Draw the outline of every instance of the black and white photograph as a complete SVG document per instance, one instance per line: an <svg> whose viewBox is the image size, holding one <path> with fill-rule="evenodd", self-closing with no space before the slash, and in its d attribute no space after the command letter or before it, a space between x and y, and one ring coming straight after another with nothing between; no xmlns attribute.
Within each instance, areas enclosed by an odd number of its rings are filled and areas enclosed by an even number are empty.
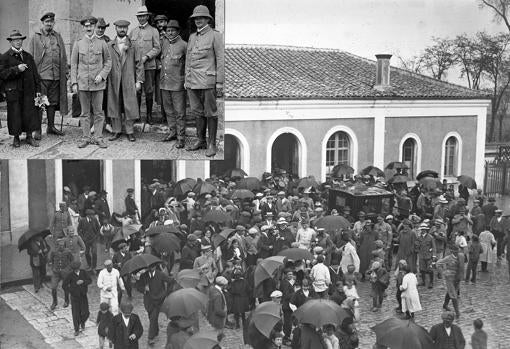
<svg viewBox="0 0 510 349"><path fill-rule="evenodd" d="M2 101L0 105L0 157L16 159L89 158L103 159L108 158L131 159L149 158L168 159L223 159L224 106L223 95L225 69L224 58L224 4L222 0L135 1L128 0L102 1L3 1L0 5L2 39L0 49L3 54L0 63L0 73Z"/></svg>
<svg viewBox="0 0 510 349"><path fill-rule="evenodd" d="M0 139L0 346L8 348L323 349L501 349L509 347L510 223L510 0L92 0L0 0L1 81Z"/></svg>

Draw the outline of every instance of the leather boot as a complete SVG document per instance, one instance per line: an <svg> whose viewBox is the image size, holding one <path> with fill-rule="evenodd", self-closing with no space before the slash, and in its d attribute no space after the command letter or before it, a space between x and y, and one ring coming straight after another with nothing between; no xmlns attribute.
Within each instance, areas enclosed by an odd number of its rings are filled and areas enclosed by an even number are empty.
<svg viewBox="0 0 510 349"><path fill-rule="evenodd" d="M146 116L147 122L150 126L151 125L153 124L152 117L153 96L153 95L154 94L146 94Z"/></svg>
<svg viewBox="0 0 510 349"><path fill-rule="evenodd" d="M13 141L13 147L17 148L20 147L21 143L19 136L20 135L15 135Z"/></svg>
<svg viewBox="0 0 510 349"><path fill-rule="evenodd" d="M52 293L52 297L53 301L51 306L50 309L53 310L56 308L57 304L57 290L53 290L51 291Z"/></svg>
<svg viewBox="0 0 510 349"><path fill-rule="evenodd" d="M139 113L139 116L140 118L136 119L135 122L139 122L140 121L141 115L141 93L139 93L137 92L136 96Z"/></svg>
<svg viewBox="0 0 510 349"><path fill-rule="evenodd" d="M434 288L433 287L434 279L434 274L433 272L429 272L429 282L430 280L428 287L430 289Z"/></svg>
<svg viewBox="0 0 510 349"><path fill-rule="evenodd" d="M206 138L205 140L206 134L206 119L203 117L197 117L196 120L196 124L197 134L198 140L189 148L186 149L190 151L195 151L201 149L206 149L207 147Z"/></svg>
<svg viewBox="0 0 510 349"><path fill-rule="evenodd" d="M217 118L209 117L211 118L207 118L208 138L206 155L207 157L211 157L215 156L217 151L216 144L217 127L218 123L218 119Z"/></svg>
<svg viewBox="0 0 510 349"><path fill-rule="evenodd" d="M37 140L41 140L41 135L42 133L40 129L35 131L34 130L33 138L32 137L31 135L32 140L33 139Z"/></svg>
<svg viewBox="0 0 510 349"><path fill-rule="evenodd" d="M52 134L60 136L64 136L64 133L59 130L55 128L54 123L56 108L53 106L49 106L47 109L47 123L48 121L47 128L47 134Z"/></svg>
<svg viewBox="0 0 510 349"><path fill-rule="evenodd" d="M26 139L26 143L34 147L39 147L39 144L35 138L34 136L33 138L30 132L27 132Z"/></svg>

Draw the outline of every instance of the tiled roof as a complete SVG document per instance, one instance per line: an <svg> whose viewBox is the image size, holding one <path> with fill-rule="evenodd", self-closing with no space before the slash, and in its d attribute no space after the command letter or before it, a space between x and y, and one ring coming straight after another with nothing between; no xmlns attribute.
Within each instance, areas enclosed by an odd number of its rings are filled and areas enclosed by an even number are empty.
<svg viewBox="0 0 510 349"><path fill-rule="evenodd" d="M472 99L489 98L485 93L406 71L395 67L391 67L390 80L390 87L382 91L374 89L375 82L376 62L339 50L277 46L226 45L226 70L225 97L230 100L245 99Z"/></svg>

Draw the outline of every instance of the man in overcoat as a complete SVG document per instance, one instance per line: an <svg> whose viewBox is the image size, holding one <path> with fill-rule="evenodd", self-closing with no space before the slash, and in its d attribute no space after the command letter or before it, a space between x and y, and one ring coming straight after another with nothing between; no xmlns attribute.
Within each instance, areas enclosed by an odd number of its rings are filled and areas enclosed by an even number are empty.
<svg viewBox="0 0 510 349"><path fill-rule="evenodd" d="M215 279L215 285L209 289L209 300L207 308L207 319L212 326L218 333L222 333L225 326L227 315L227 306L224 291L228 285L228 281L224 276L220 276Z"/></svg>
<svg viewBox="0 0 510 349"><path fill-rule="evenodd" d="M152 115L153 97L155 86L156 62L156 58L161 52L159 33L157 29L153 27L148 23L149 13L146 6L141 6L137 11L136 15L139 25L132 29L129 35L130 40L140 53L141 61L144 66L144 89L146 101L146 117L147 123L152 124ZM142 91L140 90L137 94L138 107L140 108Z"/></svg>
<svg viewBox="0 0 510 349"><path fill-rule="evenodd" d="M40 18L42 25L40 30L36 31L30 39L27 50L33 57L39 74L41 79L41 93L47 96L50 105L46 107L47 125L46 133L61 136L64 134L54 126L55 116L55 112L59 109L61 117L67 116L68 111L67 82L68 62L64 42L60 34L54 30L55 20L55 14L52 12L47 12ZM41 139L41 128L35 131L34 137L37 141Z"/></svg>
<svg viewBox="0 0 510 349"><path fill-rule="evenodd" d="M108 333L108 337L113 344L113 349L139 349L138 341L141 337L143 333L143 329L142 324L138 315L132 313L133 309L133 305L131 303L123 302L120 306L121 313L120 313L113 317L112 323Z"/></svg>
<svg viewBox="0 0 510 349"><path fill-rule="evenodd" d="M112 69L108 78L108 114L112 121L113 136L108 140L113 141L120 138L123 124L125 126L127 138L133 142L135 141L134 132L134 121L139 118L139 109L137 104L136 93L141 90L144 79L144 71L139 49L135 46L127 35L128 27L131 22L124 20L119 20L114 23L116 29L117 35L109 44L112 61Z"/></svg>
<svg viewBox="0 0 510 349"><path fill-rule="evenodd" d="M436 256L436 251L435 240L433 236L429 234L428 225L423 222L420 226L420 234L415 241L415 246L419 261L419 268L423 285L426 285L429 289L433 287L433 270L431 264L433 260ZM428 282L426 278L427 274L429 277Z"/></svg>
<svg viewBox="0 0 510 349"><path fill-rule="evenodd" d="M42 286L43 281L46 276L46 270L47 258L50 248L44 239L40 236L36 236L31 239L26 252L30 255L30 265L32 270L33 278L34 290L36 294Z"/></svg>
<svg viewBox="0 0 510 349"><path fill-rule="evenodd" d="M80 123L82 128L83 136L83 140L79 143L78 147L83 148L90 144L96 144L103 149L107 147L102 138L104 120L105 116L102 106L104 90L106 87L106 80L111 68L111 59L108 47L105 41L97 38L94 34L94 30L98 19L89 16L81 20L85 36L76 41L72 50L71 61L71 81L73 92L78 93L81 109ZM92 112L94 127L94 138L91 137L90 118Z"/></svg>
<svg viewBox="0 0 510 349"><path fill-rule="evenodd" d="M88 286L93 281L85 270L80 269L81 264L79 260L71 262L71 273L69 273L64 281L64 287L68 289L71 297L71 307L74 329L74 335L78 336L80 328L82 332L85 328L85 323L90 314L89 310L87 292Z"/></svg>
<svg viewBox="0 0 510 349"><path fill-rule="evenodd" d="M184 68L186 53L186 42L182 40L179 34L180 28L178 21L174 20L170 20L166 28L165 35L162 36L161 47L162 45L161 61L162 65L161 67L159 87L160 87L163 104L164 109L167 117L169 133L163 141L171 141L177 139L176 148L183 148L185 143L185 120L186 98L184 86Z"/></svg>
<svg viewBox="0 0 510 349"><path fill-rule="evenodd" d="M216 138L218 123L218 115L216 97L221 97L223 93L224 71L224 41L221 33L211 28L209 24L213 19L205 5L200 5L195 8L191 17L198 30L190 36L187 48L185 68L185 86L187 90L192 114L195 115L198 140L187 150L193 151L207 148L206 156L211 157L216 154ZM206 142L206 131L208 131L208 138Z"/></svg>
<svg viewBox="0 0 510 349"><path fill-rule="evenodd" d="M443 322L435 325L431 327L430 331L430 335L434 343L434 348L449 349L465 349L465 339L461 330L457 325L453 324L454 316L453 312L444 312L442 315Z"/></svg>
<svg viewBox="0 0 510 349"><path fill-rule="evenodd" d="M134 189L132 188L128 188L127 191L127 195L125 198L125 211L126 215L130 216L135 220L139 219L139 211L134 198Z"/></svg>
<svg viewBox="0 0 510 349"><path fill-rule="evenodd" d="M85 256L89 270L93 270L96 268L97 260L97 240L99 236L100 226L95 216L95 212L91 209L87 209L85 218L80 219L77 230L80 236L83 240L86 247L85 252Z"/></svg>
<svg viewBox="0 0 510 349"><path fill-rule="evenodd" d="M12 47L0 57L0 78L3 82L3 88L5 92L7 105L7 120L9 135L14 136L13 147L20 147L21 143L20 138L21 133L26 132L26 142L33 147L38 147L39 143L33 138L32 133L40 128L40 112L35 105L34 99L41 90L40 78L32 55L22 49L23 40L27 38L21 34L19 30L13 30L7 39Z"/></svg>
<svg viewBox="0 0 510 349"><path fill-rule="evenodd" d="M444 277L446 288L446 293L443 305L443 309L448 311L450 310L448 306L451 299L455 310L455 314L457 318L460 316L458 300L460 293L460 282L464 276L464 265L465 257L463 253L460 253L457 245L450 245L450 254L443 258L437 261L436 265L442 272Z"/></svg>

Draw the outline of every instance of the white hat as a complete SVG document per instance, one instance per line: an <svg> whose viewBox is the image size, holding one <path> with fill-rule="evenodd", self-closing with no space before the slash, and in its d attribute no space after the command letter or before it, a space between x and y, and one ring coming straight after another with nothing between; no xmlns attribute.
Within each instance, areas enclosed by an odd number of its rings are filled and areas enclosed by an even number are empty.
<svg viewBox="0 0 510 349"><path fill-rule="evenodd" d="M63 189L64 191L71 192L70 188L68 186L64 186Z"/></svg>
<svg viewBox="0 0 510 349"><path fill-rule="evenodd" d="M387 215L385 219L387 219L385 220L393 219L395 218L391 215Z"/></svg>
<svg viewBox="0 0 510 349"><path fill-rule="evenodd" d="M310 194L311 192L311 187L306 188L303 192L305 194Z"/></svg>
<svg viewBox="0 0 510 349"><path fill-rule="evenodd" d="M259 193L261 192L258 193L254 196L259 197L263 197L263 193Z"/></svg>
<svg viewBox="0 0 510 349"><path fill-rule="evenodd" d="M286 219L282 217L281 217L277 220L276 224L278 225L282 224L286 224L288 223Z"/></svg>
<svg viewBox="0 0 510 349"><path fill-rule="evenodd" d="M439 203L448 203L448 202L444 196L442 194L439 198Z"/></svg>
<svg viewBox="0 0 510 349"><path fill-rule="evenodd" d="M279 298L283 296L283 293L281 291L277 290L276 290L274 291L270 294L271 299L272 298Z"/></svg>
<svg viewBox="0 0 510 349"><path fill-rule="evenodd" d="M261 231L266 231L270 229L270 226L268 225L264 225L261 227Z"/></svg>
<svg viewBox="0 0 510 349"><path fill-rule="evenodd" d="M424 223L421 223L419 227L420 230L428 230L429 228L428 224Z"/></svg>
<svg viewBox="0 0 510 349"><path fill-rule="evenodd" d="M143 6L139 7L137 11L136 16L146 15L149 14L148 10L146 6Z"/></svg>
<svg viewBox="0 0 510 349"><path fill-rule="evenodd" d="M285 192L283 191L281 191L276 194L278 195L285 195Z"/></svg>

